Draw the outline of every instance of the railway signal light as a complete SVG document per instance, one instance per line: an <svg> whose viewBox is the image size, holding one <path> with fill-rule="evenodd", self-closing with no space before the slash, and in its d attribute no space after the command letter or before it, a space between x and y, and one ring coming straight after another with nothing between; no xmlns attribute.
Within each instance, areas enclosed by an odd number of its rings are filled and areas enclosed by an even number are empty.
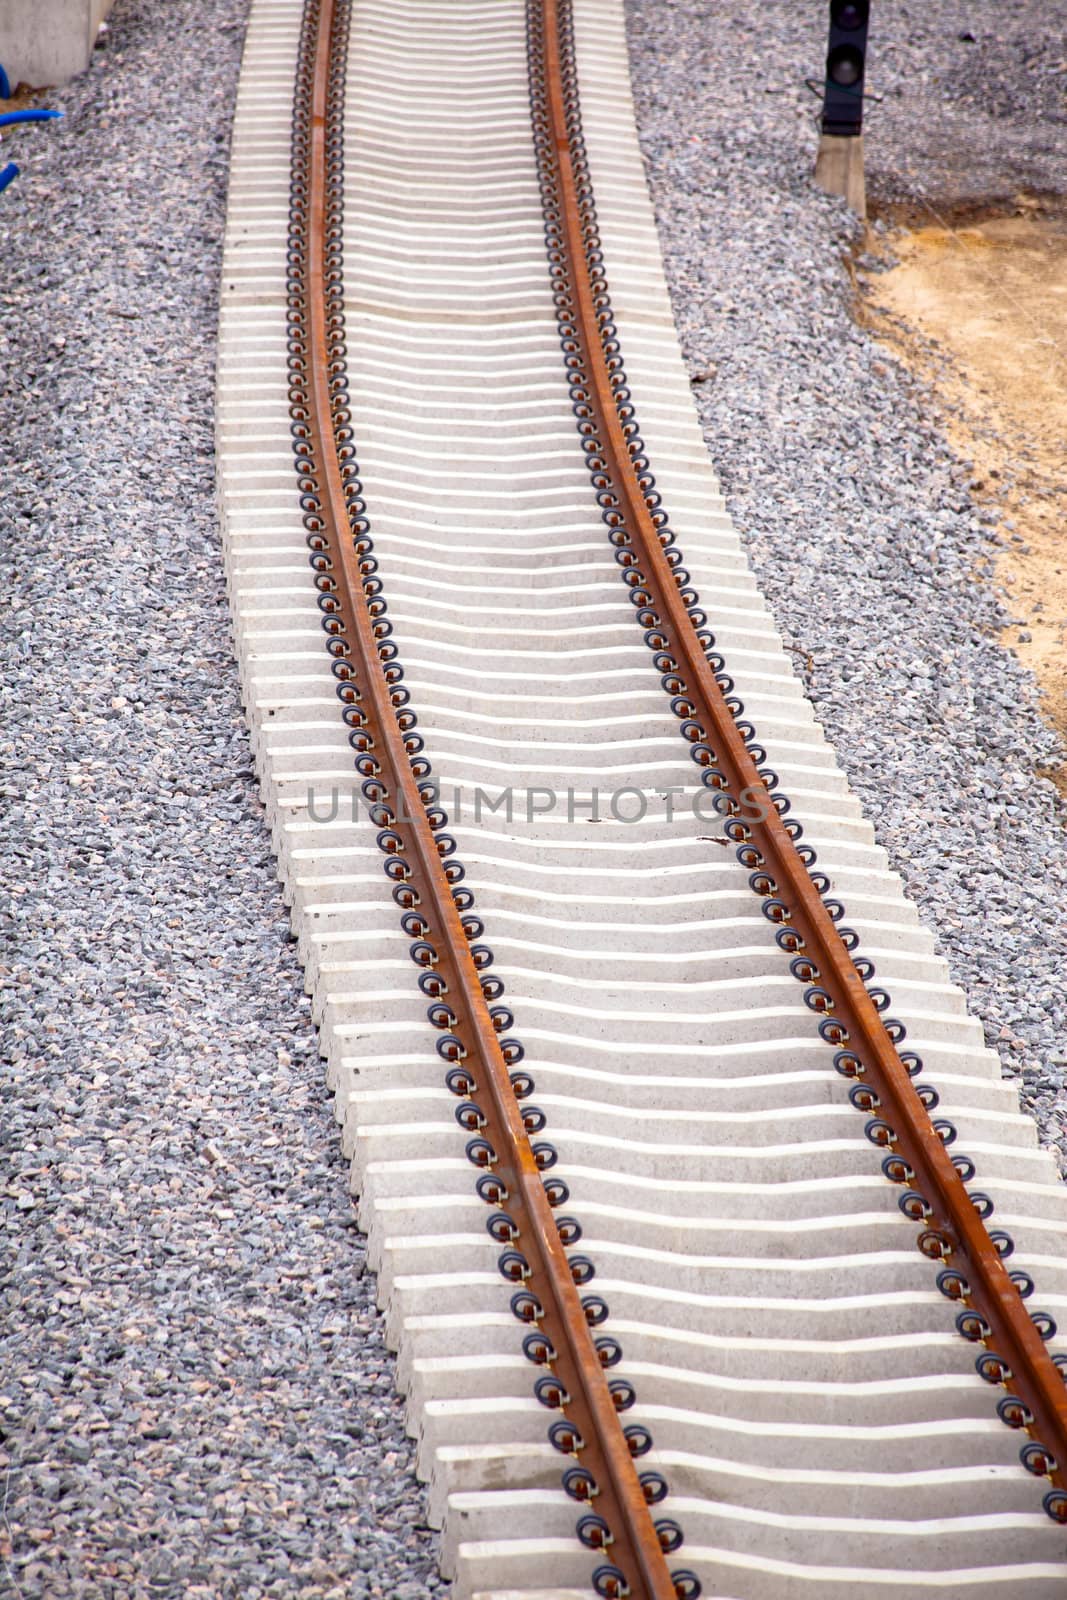
<svg viewBox="0 0 1067 1600"><path fill-rule="evenodd" d="M862 117L867 39L871 0L830 0L829 35L824 73L820 144L815 173L816 182L829 192L842 196L860 217L865 217L865 189L863 163Z"/></svg>
<svg viewBox="0 0 1067 1600"><path fill-rule="evenodd" d="M861 133L865 59L870 6L869 0L831 0L829 37L826 60L824 101L821 126L823 133L843 137L854 137Z"/></svg>

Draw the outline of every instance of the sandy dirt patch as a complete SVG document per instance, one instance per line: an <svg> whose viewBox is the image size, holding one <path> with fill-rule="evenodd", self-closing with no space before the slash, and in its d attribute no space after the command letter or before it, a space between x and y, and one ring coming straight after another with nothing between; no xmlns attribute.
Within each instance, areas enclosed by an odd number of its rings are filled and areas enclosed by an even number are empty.
<svg viewBox="0 0 1067 1600"><path fill-rule="evenodd" d="M1045 715L1067 741L1067 243L1067 203L1019 195L1009 209L983 215L979 205L952 214L911 206L890 239L897 264L887 271L861 273L860 281L870 325L934 386L944 404L947 430L952 446L975 465L971 493L1002 510L1002 545L997 581L1012 620L1003 638L1037 677ZM867 249L884 259L886 243L872 232ZM1067 767L1053 776L1067 794Z"/></svg>

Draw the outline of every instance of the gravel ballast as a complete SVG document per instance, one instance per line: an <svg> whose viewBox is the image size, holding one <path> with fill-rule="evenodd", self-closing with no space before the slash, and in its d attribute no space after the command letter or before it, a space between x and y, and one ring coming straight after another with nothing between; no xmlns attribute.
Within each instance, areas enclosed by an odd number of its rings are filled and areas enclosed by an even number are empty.
<svg viewBox="0 0 1067 1600"><path fill-rule="evenodd" d="M840 761L916 904L1046 1139L1067 1161L1067 842L1062 801L1036 770L1063 757L1038 713L1033 679L996 637L1009 618L991 584L993 557L1010 536L969 495L970 467L948 450L936 398L854 318L852 264L860 232L843 205L813 187L817 103L803 83L822 74L827 6L742 3L713 9L697 0L626 0L635 97L675 314L709 448L753 566ZM1062 52L1037 4L980 3L919 5L886 2L873 7L867 89L885 96L867 112L867 170L871 208L932 203L936 209L1061 184L1067 139Z"/></svg>
<svg viewBox="0 0 1067 1600"><path fill-rule="evenodd" d="M29 1600L384 1596L417 1600L439 1584L361 1239L353 1228L347 1177L255 789L237 691L214 502L213 419L214 352L229 129L246 0L120 0L88 74L45 100L67 112L64 122L17 132L21 177L0 200L8 383L0 405L6 600L4 760L10 883L1 1196L5 1253L0 1354L0 1593Z"/></svg>
<svg viewBox="0 0 1067 1600"><path fill-rule="evenodd" d="M0 405L6 603L4 765L10 873L1 1206L5 1237L0 1374L0 1591L26 1600L378 1596L414 1600L441 1590L373 1293L254 783L238 699L214 504L213 365L228 130L247 0L119 0L89 74L47 98L67 119L4 144L24 172L0 200L7 383ZM1032 771L1055 756L1025 675L995 638L1005 613L976 573L993 553L994 530L968 497L968 469L945 449L935 404L850 315L853 228L843 209L811 188L813 103L800 82L820 69L825 6L707 5L629 4L639 109L675 306L714 459L756 568L851 781L1048 1140L1063 1148L1066 852L1055 792ZM968 45L955 6L878 6L882 88L891 74L984 149L981 187L1055 185L1055 161L1032 131L1033 83L1046 69L1018 44L1027 22L1048 34L1045 8L978 1L967 8ZM906 146L913 119L890 99L870 120L869 172L875 198L944 197L936 139ZM929 37L969 63L972 89L946 92L924 53ZM741 70L738 52L759 46L759 82Z"/></svg>

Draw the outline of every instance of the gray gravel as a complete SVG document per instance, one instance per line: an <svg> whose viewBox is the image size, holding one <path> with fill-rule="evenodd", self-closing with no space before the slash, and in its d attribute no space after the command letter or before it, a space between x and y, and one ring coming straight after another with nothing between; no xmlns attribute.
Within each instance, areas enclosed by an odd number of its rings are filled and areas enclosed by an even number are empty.
<svg viewBox="0 0 1067 1600"><path fill-rule="evenodd" d="M213 360L228 132L246 0L120 0L88 76L48 97L68 118L5 143L24 173L0 200L7 382L0 403L0 510L9 623L4 640L5 780L10 899L4 914L6 1002L0 1212L5 1247L0 1315L0 1594L29 1600L384 1596L412 1600L440 1590L360 1237L254 787L237 696L214 507Z"/></svg>
<svg viewBox="0 0 1067 1600"><path fill-rule="evenodd" d="M36 1600L378 1595L411 1600L440 1591L402 1425L288 929L268 856L236 695L213 504L212 363L228 125L246 0L119 0L90 74L48 100L68 111L64 124L19 132L20 181L0 199L7 384L0 400L0 498L11 623L3 644L9 856L2 1204L6 1251L0 1362L0 1593ZM933 405L848 316L850 224L808 184L814 142L802 77L818 70L823 5L737 3L713 21L701 0L630 5L642 119L683 333L725 487L782 626L811 663L811 692L877 825L1010 1069L1021 1072L1049 1136L1062 1141L1065 849L1052 791L1031 775L1052 753L1023 673L994 640L1002 613L970 571L990 555L992 533L968 501L966 468L944 450ZM1060 86L1045 44L1026 56L1021 29L1052 39L1047 7L972 0L962 42L958 6L878 4L885 104L870 119L874 195L945 194L936 139L908 143L913 108L933 104L986 143L982 182L1055 186L1054 161L1019 111ZM946 85L918 59L919 28L970 72ZM736 52L757 48L761 68L753 86ZM964 802L947 791L943 772L962 778Z"/></svg>
<svg viewBox="0 0 1067 1600"><path fill-rule="evenodd" d="M822 72L827 6L744 1L711 9L701 0L627 0L639 117L677 318L711 451L758 576L851 781L1010 1075L1017 1075L1044 1137L1067 1159L1067 839L1062 801L1034 769L1063 757L1037 713L1033 681L996 637L1008 617L988 583L996 547L1010 537L969 496L970 471L946 447L936 401L852 317L851 261L859 233L842 205L812 187L817 103L802 84ZM1027 3L876 0L868 88L885 96L867 112L868 175L875 209L922 196L940 206L1063 184L1067 149L1065 7Z"/></svg>

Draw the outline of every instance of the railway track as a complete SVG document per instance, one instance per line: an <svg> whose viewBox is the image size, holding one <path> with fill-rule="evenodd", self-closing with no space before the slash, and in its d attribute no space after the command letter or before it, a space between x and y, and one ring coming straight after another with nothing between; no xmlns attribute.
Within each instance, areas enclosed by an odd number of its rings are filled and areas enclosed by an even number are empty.
<svg viewBox="0 0 1067 1600"><path fill-rule="evenodd" d="M446 8L417 0L255 0L239 97L223 290L218 396L220 495L242 680L266 805L415 1437L446 1570L461 1595L799 1596L827 1592L1053 1597L1067 1575L1067 1392L1052 1353L1067 1294L1063 1189L858 809L787 664L721 501L696 423L676 345L633 125L621 7L612 0L478 0Z"/></svg>

